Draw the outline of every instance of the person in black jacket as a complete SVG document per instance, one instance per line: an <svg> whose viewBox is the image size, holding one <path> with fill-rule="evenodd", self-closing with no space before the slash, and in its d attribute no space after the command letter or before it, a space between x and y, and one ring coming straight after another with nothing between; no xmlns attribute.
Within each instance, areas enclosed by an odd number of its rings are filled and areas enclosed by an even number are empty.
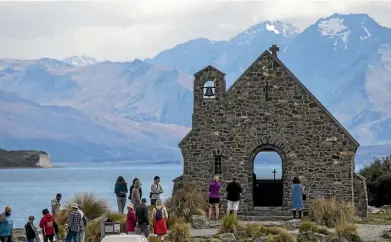
<svg viewBox="0 0 391 242"><path fill-rule="evenodd" d="M137 234L144 234L147 239L149 235L149 221L148 208L146 204L147 202L146 198L142 198L141 202L143 203L136 207L136 212L137 230Z"/></svg>
<svg viewBox="0 0 391 242"><path fill-rule="evenodd" d="M29 216L28 221L25 225L25 229L27 241L30 242L34 242L36 237L36 228L33 223L35 219L35 217L33 216Z"/></svg>
<svg viewBox="0 0 391 242"><path fill-rule="evenodd" d="M229 183L226 188L228 204L227 207L227 214L228 216L233 209L235 218L237 217L237 213L239 208L240 196L241 192L242 194L242 189L240 184L238 183L236 178L234 177L232 182Z"/></svg>

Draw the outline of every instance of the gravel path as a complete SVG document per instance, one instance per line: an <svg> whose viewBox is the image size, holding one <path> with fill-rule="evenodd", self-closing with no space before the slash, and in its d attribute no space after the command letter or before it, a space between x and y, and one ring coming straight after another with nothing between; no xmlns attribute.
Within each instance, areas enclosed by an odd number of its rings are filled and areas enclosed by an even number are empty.
<svg viewBox="0 0 391 242"><path fill-rule="evenodd" d="M382 239L381 236L384 229L389 228L391 227L391 225L373 225L361 224L357 224L357 231L360 236L363 240L363 242L371 242L375 240L379 242L386 242L389 240ZM218 230L217 228L213 228L209 229L192 229L191 234L192 237L211 236L217 234Z"/></svg>

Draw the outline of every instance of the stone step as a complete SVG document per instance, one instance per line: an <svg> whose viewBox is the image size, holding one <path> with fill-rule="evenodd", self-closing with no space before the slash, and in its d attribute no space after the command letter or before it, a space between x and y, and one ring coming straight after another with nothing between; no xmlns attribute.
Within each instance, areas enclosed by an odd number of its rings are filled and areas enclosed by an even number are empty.
<svg viewBox="0 0 391 242"><path fill-rule="evenodd" d="M238 218L244 221L287 221L292 219L292 216L260 216L242 215L238 215Z"/></svg>
<svg viewBox="0 0 391 242"><path fill-rule="evenodd" d="M293 213L290 211L246 211L239 215L256 216L289 216Z"/></svg>

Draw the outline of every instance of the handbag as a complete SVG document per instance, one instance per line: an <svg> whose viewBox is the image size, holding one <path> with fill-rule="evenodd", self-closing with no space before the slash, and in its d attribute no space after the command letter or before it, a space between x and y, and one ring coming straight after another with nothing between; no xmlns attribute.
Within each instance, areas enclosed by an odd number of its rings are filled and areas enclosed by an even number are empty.
<svg viewBox="0 0 391 242"><path fill-rule="evenodd" d="M302 194L302 200L305 201L307 197L306 194Z"/></svg>

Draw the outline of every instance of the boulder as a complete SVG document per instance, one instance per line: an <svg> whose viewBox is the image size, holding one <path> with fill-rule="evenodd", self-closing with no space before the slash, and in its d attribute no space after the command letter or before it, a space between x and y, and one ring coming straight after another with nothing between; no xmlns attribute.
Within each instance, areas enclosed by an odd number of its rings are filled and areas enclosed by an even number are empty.
<svg viewBox="0 0 391 242"><path fill-rule="evenodd" d="M384 209L377 208L372 206L368 206L368 212L374 214L380 214L385 213Z"/></svg>
<svg viewBox="0 0 391 242"><path fill-rule="evenodd" d="M387 228L383 230L383 232L382 237L386 239L391 239L391 228Z"/></svg>
<svg viewBox="0 0 391 242"><path fill-rule="evenodd" d="M232 233L222 233L224 234L219 234L218 237L222 242L236 242L237 240L234 234Z"/></svg>
<svg viewBox="0 0 391 242"><path fill-rule="evenodd" d="M328 236L325 235L312 232L306 232L304 233L300 233L297 237L297 242L327 242L328 240Z"/></svg>
<svg viewBox="0 0 391 242"><path fill-rule="evenodd" d="M212 227L210 223L205 216L199 215L195 215L191 216L191 224L192 228L197 229L204 229Z"/></svg>

